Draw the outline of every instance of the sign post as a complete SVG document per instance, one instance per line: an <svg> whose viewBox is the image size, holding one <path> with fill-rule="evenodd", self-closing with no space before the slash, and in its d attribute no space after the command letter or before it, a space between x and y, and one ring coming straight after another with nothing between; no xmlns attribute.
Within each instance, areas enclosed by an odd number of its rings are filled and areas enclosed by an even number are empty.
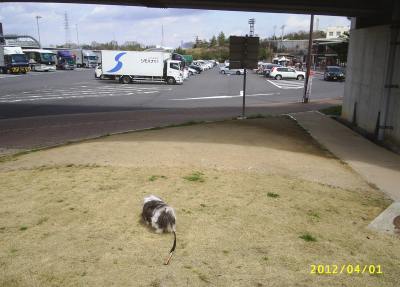
<svg viewBox="0 0 400 287"><path fill-rule="evenodd" d="M246 87L246 83L247 69L253 69L257 67L258 60L259 42L259 37L248 37L247 35L244 37L230 36L230 42L229 69L244 69L243 86L243 97L242 114L241 118L244 119L246 118L245 113L245 103Z"/></svg>
<svg viewBox="0 0 400 287"><path fill-rule="evenodd" d="M306 63L307 67L305 81L304 86L303 103L307 103L309 102L310 92L311 86L310 88L309 80L310 76L311 66L312 43L313 25L314 20L314 16L312 13L310 20L309 40L308 49L307 59Z"/></svg>

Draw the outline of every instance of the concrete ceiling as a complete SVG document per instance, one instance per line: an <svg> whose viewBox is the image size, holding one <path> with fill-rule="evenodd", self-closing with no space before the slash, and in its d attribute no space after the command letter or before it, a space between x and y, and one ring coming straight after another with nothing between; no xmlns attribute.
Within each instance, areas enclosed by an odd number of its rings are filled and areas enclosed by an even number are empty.
<svg viewBox="0 0 400 287"><path fill-rule="evenodd" d="M221 10L244 11L267 12L290 13L326 15L345 16L370 17L383 17L391 14L391 7L393 7L393 1L399 0L366 0L362 1L356 0L225 0L133 0L119 0L115 1L109 0L46 0L39 1L25 0L15 0L11 2L39 2L62 3L76 3L101 4L139 6L162 8L185 8L198 9Z"/></svg>

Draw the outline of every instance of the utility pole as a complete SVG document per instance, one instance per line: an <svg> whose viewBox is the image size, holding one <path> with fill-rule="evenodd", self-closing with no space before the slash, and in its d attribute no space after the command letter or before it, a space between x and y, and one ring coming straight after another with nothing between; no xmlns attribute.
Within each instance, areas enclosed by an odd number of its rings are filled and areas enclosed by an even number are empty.
<svg viewBox="0 0 400 287"><path fill-rule="evenodd" d="M273 40L276 40L276 30L277 26L275 24L273 27Z"/></svg>
<svg viewBox="0 0 400 287"><path fill-rule="evenodd" d="M161 40L161 47L164 47L164 32L163 23L162 26L162 33L161 37L162 35Z"/></svg>
<svg viewBox="0 0 400 287"><path fill-rule="evenodd" d="M309 42L308 47L308 51L306 64L307 66L306 75L305 79L304 86L303 103L308 103L309 101L310 91L309 80L311 68L311 63L312 43L313 26L314 20L314 16L312 13L310 20Z"/></svg>
<svg viewBox="0 0 400 287"><path fill-rule="evenodd" d="M40 49L42 45L41 44L40 34L39 23L39 19L43 18L40 16L36 16L35 19L36 17L37 27L38 33L39 43Z"/></svg>
<svg viewBox="0 0 400 287"><path fill-rule="evenodd" d="M80 45L79 44L79 39L78 28L78 24L76 24L76 31L77 43L78 49Z"/></svg>
<svg viewBox="0 0 400 287"><path fill-rule="evenodd" d="M282 25L281 28L282 31L281 36L281 41L283 41L284 32L285 26L286 25Z"/></svg>
<svg viewBox="0 0 400 287"><path fill-rule="evenodd" d="M71 40L70 39L70 34L69 21L67 12L65 12L64 15L64 21L65 37L65 43L68 48L70 45Z"/></svg>

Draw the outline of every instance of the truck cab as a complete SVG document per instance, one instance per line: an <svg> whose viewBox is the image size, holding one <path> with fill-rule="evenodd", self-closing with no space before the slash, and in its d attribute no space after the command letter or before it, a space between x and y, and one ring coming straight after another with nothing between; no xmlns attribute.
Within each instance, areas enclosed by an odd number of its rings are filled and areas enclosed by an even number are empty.
<svg viewBox="0 0 400 287"><path fill-rule="evenodd" d="M83 67L90 68L94 68L97 66L98 62L98 57L93 51L89 50L82 50L83 60Z"/></svg>
<svg viewBox="0 0 400 287"><path fill-rule="evenodd" d="M167 60L166 63L167 66L165 79L168 84L182 84L183 82L183 74L181 66L181 61L177 60Z"/></svg>
<svg viewBox="0 0 400 287"><path fill-rule="evenodd" d="M29 71L29 65L27 57L26 57L21 48L22 47L4 47L4 66L2 67L3 73L25 73Z"/></svg>
<svg viewBox="0 0 400 287"><path fill-rule="evenodd" d="M71 70L75 69L75 58L71 51L65 50L60 50L62 51L57 51L57 63L56 67L59 69L66 70Z"/></svg>

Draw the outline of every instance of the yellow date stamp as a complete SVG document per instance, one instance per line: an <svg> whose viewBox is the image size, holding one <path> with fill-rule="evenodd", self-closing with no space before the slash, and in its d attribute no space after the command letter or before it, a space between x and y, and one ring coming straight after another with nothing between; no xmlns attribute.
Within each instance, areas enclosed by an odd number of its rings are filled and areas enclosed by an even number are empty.
<svg viewBox="0 0 400 287"><path fill-rule="evenodd" d="M375 275L382 275L383 271L380 264L310 264L310 274L319 275L341 275L339 274L352 275L364 274Z"/></svg>

